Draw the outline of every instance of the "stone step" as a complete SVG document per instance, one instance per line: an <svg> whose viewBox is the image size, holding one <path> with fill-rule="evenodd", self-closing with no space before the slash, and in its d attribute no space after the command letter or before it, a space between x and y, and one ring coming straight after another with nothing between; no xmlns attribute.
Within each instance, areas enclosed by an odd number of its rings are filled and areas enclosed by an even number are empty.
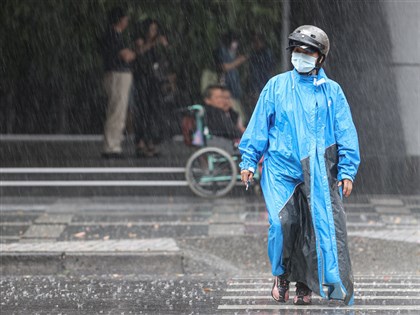
<svg viewBox="0 0 420 315"><path fill-rule="evenodd" d="M110 240L75 242L60 242L42 241L19 243L1 244L0 263L0 274L17 275L67 274L120 273L166 274L183 272L183 260L182 253L173 238L157 238L155 239L127 240Z"/></svg>
<svg viewBox="0 0 420 315"><path fill-rule="evenodd" d="M193 196L185 177L185 166L165 167L160 167L54 167L0 168L0 194L4 196L84 196L109 195L184 195ZM244 190L239 180L232 193L236 194ZM251 189L248 193L249 196L255 190Z"/></svg>

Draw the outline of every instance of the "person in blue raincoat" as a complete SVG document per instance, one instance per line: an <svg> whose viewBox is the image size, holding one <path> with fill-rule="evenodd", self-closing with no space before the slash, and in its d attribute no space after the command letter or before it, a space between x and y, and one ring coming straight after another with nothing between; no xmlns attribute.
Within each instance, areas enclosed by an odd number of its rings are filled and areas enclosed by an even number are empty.
<svg viewBox="0 0 420 315"><path fill-rule="evenodd" d="M354 289L342 196L350 196L360 161L358 139L348 103L340 85L327 77L322 66L328 54L330 45L327 34L316 26L305 25L298 28L289 35L289 48L292 52L291 61L295 69L276 76L269 80L261 93L253 114L239 145L242 156L241 169L242 180L247 186L251 181L258 162L263 157L261 184L269 216L268 251L274 281L271 294L277 302L286 302L289 298L289 281L296 281L296 295L293 302L298 305L311 304L312 291L325 298L324 285L328 288L327 298L341 300L349 306L353 303Z"/></svg>

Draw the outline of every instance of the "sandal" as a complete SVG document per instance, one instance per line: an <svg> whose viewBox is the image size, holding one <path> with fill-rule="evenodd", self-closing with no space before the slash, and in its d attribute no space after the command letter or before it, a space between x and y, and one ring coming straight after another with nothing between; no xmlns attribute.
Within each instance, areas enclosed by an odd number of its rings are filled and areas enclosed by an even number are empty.
<svg viewBox="0 0 420 315"><path fill-rule="evenodd" d="M281 275L283 276L276 276L274 279L273 288L272 286L271 295L274 300L280 303L284 303L289 300L289 283L291 283L287 280L287 276Z"/></svg>
<svg viewBox="0 0 420 315"><path fill-rule="evenodd" d="M297 282L296 285L296 294L293 301L294 305L310 305L312 301L312 292L305 284L301 282Z"/></svg>

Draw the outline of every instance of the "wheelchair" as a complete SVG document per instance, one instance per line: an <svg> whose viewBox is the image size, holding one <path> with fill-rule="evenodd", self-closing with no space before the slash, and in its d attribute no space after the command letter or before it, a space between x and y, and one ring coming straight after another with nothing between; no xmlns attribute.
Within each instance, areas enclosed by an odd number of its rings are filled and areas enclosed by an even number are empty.
<svg viewBox="0 0 420 315"><path fill-rule="evenodd" d="M186 108L195 120L195 130L193 131L191 144L200 148L190 156L187 162L185 173L186 180L192 192L198 196L205 198L219 198L229 193L237 184L241 185L241 177L239 171L240 156L239 151L233 155L226 150L218 147L210 146L206 145L212 137L204 120L205 112L203 105L193 105ZM258 181L260 176L259 171L255 171L254 180ZM255 191L259 191L259 186L254 186Z"/></svg>

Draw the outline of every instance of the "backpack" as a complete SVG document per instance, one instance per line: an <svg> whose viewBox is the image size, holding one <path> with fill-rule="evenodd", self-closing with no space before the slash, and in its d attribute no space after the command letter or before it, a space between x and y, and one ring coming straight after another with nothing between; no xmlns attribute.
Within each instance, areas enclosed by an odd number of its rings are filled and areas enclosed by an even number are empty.
<svg viewBox="0 0 420 315"><path fill-rule="evenodd" d="M190 112L192 113L185 114L182 119L181 125L182 135L183 133L184 143L188 146L198 146L200 147L204 145L204 136L202 131L201 128L198 128L195 117L194 113Z"/></svg>
<svg viewBox="0 0 420 315"><path fill-rule="evenodd" d="M184 143L188 146L192 146L193 135L196 129L196 125L195 118L193 113L188 113L183 116L181 124L182 134L184 139Z"/></svg>

